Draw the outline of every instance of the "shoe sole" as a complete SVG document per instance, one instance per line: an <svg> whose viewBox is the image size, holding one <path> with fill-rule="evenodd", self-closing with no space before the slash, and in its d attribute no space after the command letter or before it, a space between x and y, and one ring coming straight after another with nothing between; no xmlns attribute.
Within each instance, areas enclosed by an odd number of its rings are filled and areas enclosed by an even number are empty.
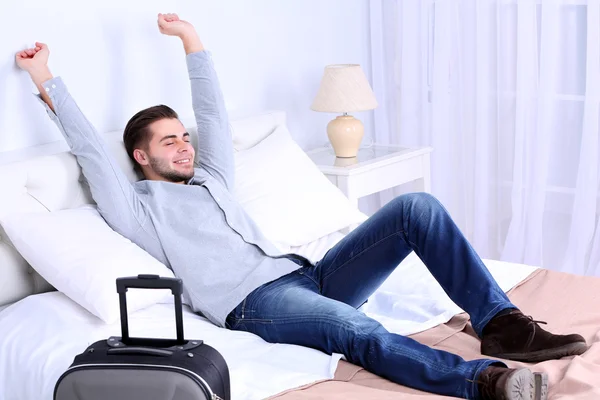
<svg viewBox="0 0 600 400"><path fill-rule="evenodd" d="M548 388L548 378L546 373L534 373L527 369L521 369L514 373L507 381L504 388L505 394L504 400L547 400Z"/></svg>
<svg viewBox="0 0 600 400"><path fill-rule="evenodd" d="M579 355L583 354L588 348L586 343L582 342L576 342L558 348L541 350L527 353L508 353L491 355L489 356L518 361L525 362L540 362L548 360L559 359L563 357Z"/></svg>
<svg viewBox="0 0 600 400"><path fill-rule="evenodd" d="M534 373L535 385L535 390L533 400L546 400L548 395L548 375L545 373Z"/></svg>

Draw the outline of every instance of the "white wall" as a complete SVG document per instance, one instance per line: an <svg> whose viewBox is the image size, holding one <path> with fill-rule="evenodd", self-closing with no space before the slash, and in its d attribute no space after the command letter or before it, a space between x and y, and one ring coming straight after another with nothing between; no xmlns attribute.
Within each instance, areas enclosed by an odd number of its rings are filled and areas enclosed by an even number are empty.
<svg viewBox="0 0 600 400"><path fill-rule="evenodd" d="M195 25L207 49L211 49L231 117L240 116L270 109L284 109L288 114L288 124L293 135L304 149L320 146L327 141L325 126L335 115L312 112L309 107L317 90L324 65L334 63L360 63L370 79L370 54L368 0L226 0L165 1L149 0L105 0L98 2L63 0L27 0L1 3L0 46L0 152L63 139L31 94L35 90L26 73L19 70L14 63L14 53L39 41L46 42L50 48L50 67L53 74L62 76L81 108L100 132L122 129L130 117L142 108L161 103L172 106L184 120L193 116L183 50L178 38L162 36L156 26L156 13L175 12ZM356 114L365 122L366 137L371 134L372 112Z"/></svg>

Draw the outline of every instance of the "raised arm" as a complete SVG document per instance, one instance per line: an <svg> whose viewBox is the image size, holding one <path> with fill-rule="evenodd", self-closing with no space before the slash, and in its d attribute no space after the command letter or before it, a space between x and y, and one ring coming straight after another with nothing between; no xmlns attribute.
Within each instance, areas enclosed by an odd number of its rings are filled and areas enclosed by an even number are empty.
<svg viewBox="0 0 600 400"><path fill-rule="evenodd" d="M75 156L89 184L93 198L97 204L100 213L114 230L124 235L134 234L140 227L145 217L145 210L132 186L108 150L103 140L80 110L60 77L53 77L47 65L49 54L48 48L45 44L36 42L36 47L24 50L16 54L16 61L18 66L29 73L33 81L40 92L39 99L45 107L48 114L63 134L72 152Z"/></svg>
<svg viewBox="0 0 600 400"><path fill-rule="evenodd" d="M198 130L198 146L196 150L199 166L205 169L214 177L223 183L229 190L233 190L234 176L233 144L225 105L217 76L210 55L204 48L195 29L189 22L180 20L176 14L158 14L158 24L160 32L166 35L179 37L182 41L186 55L186 61L191 85L192 103Z"/></svg>

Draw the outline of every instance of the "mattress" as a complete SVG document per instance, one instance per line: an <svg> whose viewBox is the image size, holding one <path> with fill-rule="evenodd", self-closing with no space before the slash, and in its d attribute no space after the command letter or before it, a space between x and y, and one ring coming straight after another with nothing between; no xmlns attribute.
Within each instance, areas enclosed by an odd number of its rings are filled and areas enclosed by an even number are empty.
<svg viewBox="0 0 600 400"><path fill-rule="evenodd" d="M0 399L51 400L55 382L71 363L74 357L94 341L120 335L119 323L107 325L58 291L27 296L0 312ZM257 336L244 332L236 332L216 327L184 307L185 338L201 339L221 352L229 365L232 381L232 395L234 399L262 399L303 386L333 379L341 356L337 354L329 355L301 346L267 343ZM380 321L392 331L403 334L414 334L446 322L462 311L448 298L416 255L410 254L363 308L364 312ZM131 336L174 337L175 331L172 303L154 305L131 314L129 323ZM486 260L486 264L506 292L531 274L535 267ZM314 261L319 260L327 250L344 236L335 233L312 243L309 247L290 249Z"/></svg>
<svg viewBox="0 0 600 400"><path fill-rule="evenodd" d="M57 291L29 296L0 310L0 400L52 400L54 384L71 363L74 357L95 341L105 339L111 336L120 336L120 323L107 325L63 294ZM327 355L319 351L299 346L267 343L257 336L244 332L235 332L216 327L184 306L184 331L186 339L201 339L222 353L228 364L232 377L232 397L237 400L265 398L285 390L309 383L333 378L341 354ZM130 336L175 338L174 314L171 295L166 302L129 314ZM335 232L305 246L289 249L315 261L319 259L336 243L343 238L343 234Z"/></svg>
<svg viewBox="0 0 600 400"><path fill-rule="evenodd" d="M106 324L58 291L30 296L12 305L0 313L0 399L51 400L55 383L73 360L74 356L81 352L91 343L113 336L120 336L120 323ZM340 356L330 356L315 350L298 346L266 343L256 335L219 328L184 307L184 331L186 339L201 339L222 353L228 364L232 378L232 395L234 399L248 399L265 398L287 389L333 377ZM129 318L130 336L175 338L174 310L172 304L157 304L131 314Z"/></svg>

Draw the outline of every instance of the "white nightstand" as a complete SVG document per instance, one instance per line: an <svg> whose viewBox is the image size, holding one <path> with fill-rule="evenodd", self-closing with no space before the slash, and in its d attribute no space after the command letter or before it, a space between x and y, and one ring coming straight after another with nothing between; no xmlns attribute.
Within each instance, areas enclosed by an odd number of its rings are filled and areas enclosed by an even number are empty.
<svg viewBox="0 0 600 400"><path fill-rule="evenodd" d="M419 181L419 190L430 193L430 154L433 149L429 147L417 148L405 148L397 146L374 145L368 148L360 149L357 157L350 159L336 157L332 148L324 147L306 151L310 158L329 179L333 183L358 207L358 198L406 183L414 181Z"/></svg>

